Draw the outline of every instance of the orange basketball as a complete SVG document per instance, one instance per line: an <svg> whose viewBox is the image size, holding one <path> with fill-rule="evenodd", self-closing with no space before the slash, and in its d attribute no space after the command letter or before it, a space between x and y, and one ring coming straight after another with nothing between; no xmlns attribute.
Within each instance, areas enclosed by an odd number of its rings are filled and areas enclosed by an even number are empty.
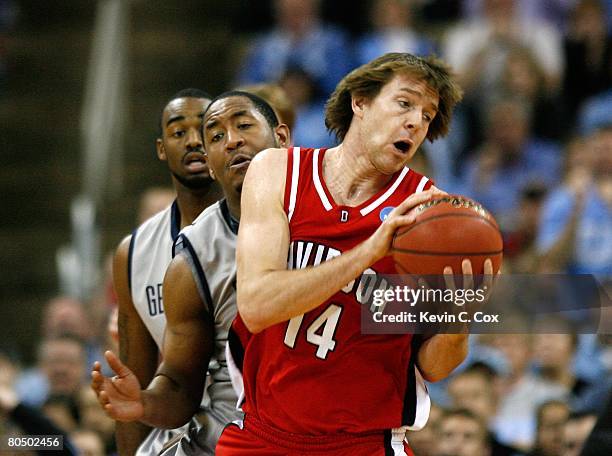
<svg viewBox="0 0 612 456"><path fill-rule="evenodd" d="M414 208L417 214L415 224L397 229L392 244L392 254L398 272L402 274L429 275L441 275L445 266L451 266L454 274L462 274L461 262L465 259L470 259L474 274L484 274L484 262L488 257L492 261L494 274L499 270L502 259L503 245L501 233L493 216L477 202L466 197L455 195L438 195Z"/></svg>

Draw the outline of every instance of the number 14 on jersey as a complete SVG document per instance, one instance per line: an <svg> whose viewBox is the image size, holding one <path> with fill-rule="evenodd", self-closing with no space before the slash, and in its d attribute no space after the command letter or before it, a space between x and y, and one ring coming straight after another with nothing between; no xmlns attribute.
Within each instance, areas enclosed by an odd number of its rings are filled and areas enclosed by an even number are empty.
<svg viewBox="0 0 612 456"><path fill-rule="evenodd" d="M343 308L335 304L331 304L306 328L306 341L317 346L316 355L319 359L326 359L329 351L334 351L336 344L334 338L336 330ZM284 344L293 349L295 347L296 341L302 325L304 314L291 318L288 323L284 339Z"/></svg>

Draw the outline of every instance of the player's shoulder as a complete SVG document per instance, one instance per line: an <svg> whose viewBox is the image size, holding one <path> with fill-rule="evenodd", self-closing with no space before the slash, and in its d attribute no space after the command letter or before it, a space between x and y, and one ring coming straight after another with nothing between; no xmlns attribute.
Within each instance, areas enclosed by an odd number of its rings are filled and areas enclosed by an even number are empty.
<svg viewBox="0 0 612 456"><path fill-rule="evenodd" d="M115 259L124 258L127 260L130 257L137 239L143 240L143 234L146 238L151 236L153 232L163 229L166 222L170 220L170 214L173 206L171 205L146 220L140 225L130 234L126 236L121 240L116 249L115 254Z"/></svg>
<svg viewBox="0 0 612 456"><path fill-rule="evenodd" d="M285 177L288 160L288 148L270 148L262 151L254 157L249 167L245 180L245 188L258 193L262 191L275 193L280 191L284 188L285 182Z"/></svg>
<svg viewBox="0 0 612 456"><path fill-rule="evenodd" d="M176 200L174 202L159 212L155 214L146 220L140 225L138 227L135 231L137 233L146 229L152 227L156 226L165 221L171 215L172 207L176 204Z"/></svg>
<svg viewBox="0 0 612 456"><path fill-rule="evenodd" d="M190 225L185 226L181 231L180 234L189 234L200 229L204 226L208 225L211 220L217 218L221 216L221 201L217 201L203 210L193 221Z"/></svg>
<svg viewBox="0 0 612 456"><path fill-rule="evenodd" d="M114 261L127 261L129 256L130 249L131 249L133 234L129 234L123 238L119 243L115 251L114 257Z"/></svg>
<svg viewBox="0 0 612 456"><path fill-rule="evenodd" d="M219 219L220 220L223 216L221 213L221 201L217 201L206 208L195 218L193 222L182 229L178 238L185 237L189 239L205 238L209 236L208 229L212 223Z"/></svg>
<svg viewBox="0 0 612 456"><path fill-rule="evenodd" d="M250 166L254 165L258 168L268 169L286 166L287 160L288 148L269 148L262 151L255 156L252 161Z"/></svg>

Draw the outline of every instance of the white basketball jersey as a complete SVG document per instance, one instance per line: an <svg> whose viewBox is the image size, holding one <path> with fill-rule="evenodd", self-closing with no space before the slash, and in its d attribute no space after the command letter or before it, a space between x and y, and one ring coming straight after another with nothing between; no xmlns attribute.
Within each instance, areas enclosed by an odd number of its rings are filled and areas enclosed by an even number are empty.
<svg viewBox="0 0 612 456"><path fill-rule="evenodd" d="M235 258L238 224L231 216L225 200L221 200L204 210L193 223L182 230L175 246L175 255L184 255L191 267L202 301L213 318L215 331L213 355L208 369L210 376L206 392L211 400L209 408L214 416L226 423L237 418L236 403L237 398L231 384L225 353L225 348L229 328L236 315L236 263Z"/></svg>
<svg viewBox="0 0 612 456"><path fill-rule="evenodd" d="M166 321L163 304L162 284L166 270L173 257L173 245L180 231L180 214L176 200L173 204L148 220L135 230L130 243L128 264L130 289L133 303L142 320L161 352Z"/></svg>

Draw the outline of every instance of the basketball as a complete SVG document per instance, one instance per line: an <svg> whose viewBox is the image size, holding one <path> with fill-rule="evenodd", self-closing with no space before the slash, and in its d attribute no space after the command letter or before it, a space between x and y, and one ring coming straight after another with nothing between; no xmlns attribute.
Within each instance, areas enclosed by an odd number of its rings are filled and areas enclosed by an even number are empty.
<svg viewBox="0 0 612 456"><path fill-rule="evenodd" d="M488 258L492 260L494 274L501 266L503 247L502 237L495 219L482 205L471 199L457 195L439 195L413 208L417 215L413 225L399 228L396 232L392 244L392 255L399 274L436 275L442 274L445 266L451 266L454 274L462 274L461 262L468 258L472 264L473 274L478 275L484 273L484 261Z"/></svg>

